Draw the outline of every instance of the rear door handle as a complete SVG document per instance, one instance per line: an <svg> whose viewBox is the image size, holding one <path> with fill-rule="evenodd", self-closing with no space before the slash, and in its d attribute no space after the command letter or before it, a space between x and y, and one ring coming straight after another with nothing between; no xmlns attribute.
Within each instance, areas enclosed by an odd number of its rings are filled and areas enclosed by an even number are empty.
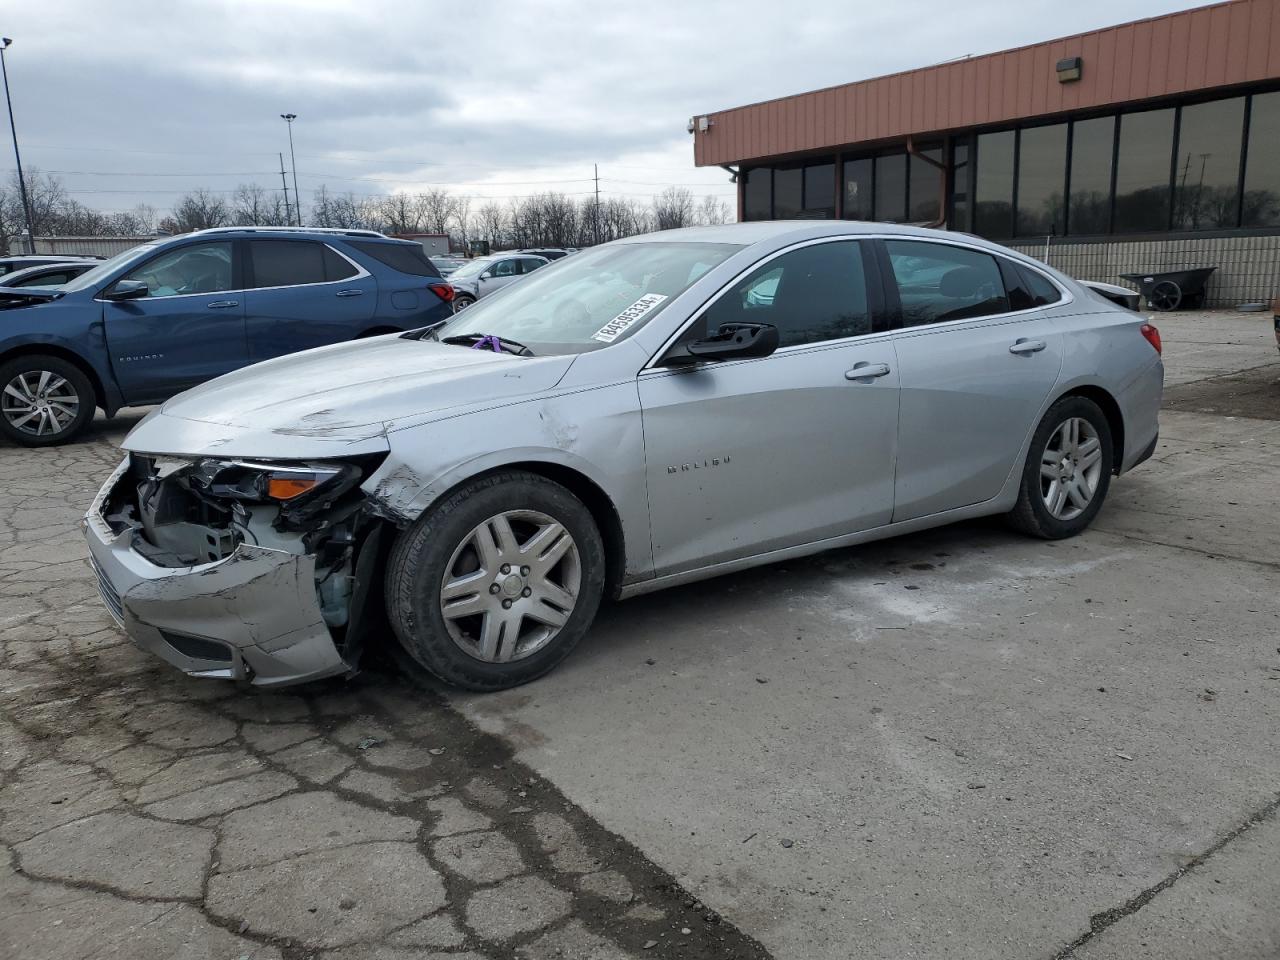
<svg viewBox="0 0 1280 960"><path fill-rule="evenodd" d="M207 304L207 307L211 309L220 309L237 307L239 304L239 300L222 300L220 301L214 301Z"/></svg>
<svg viewBox="0 0 1280 960"><path fill-rule="evenodd" d="M1047 343L1042 340L1034 340L1020 339L1009 347L1009 352L1013 354L1019 354L1023 355L1035 353L1046 349Z"/></svg>
<svg viewBox="0 0 1280 960"><path fill-rule="evenodd" d="M358 288L356 289L347 289L341 290L336 293L336 297L353 297L362 295L364 291Z"/></svg>
<svg viewBox="0 0 1280 960"><path fill-rule="evenodd" d="M870 380L888 375L892 371L887 363L879 363L873 364L864 362L857 364L851 369L845 372L845 379L850 380Z"/></svg>

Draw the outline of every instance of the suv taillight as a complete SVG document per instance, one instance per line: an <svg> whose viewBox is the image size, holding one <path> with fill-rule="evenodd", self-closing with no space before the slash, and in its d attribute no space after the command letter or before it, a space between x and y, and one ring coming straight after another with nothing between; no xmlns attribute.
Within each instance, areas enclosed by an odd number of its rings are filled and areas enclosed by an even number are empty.
<svg viewBox="0 0 1280 960"><path fill-rule="evenodd" d="M1149 323L1145 323L1140 326L1140 331L1144 338L1148 341L1158 354L1162 354L1162 342L1159 330L1153 325Z"/></svg>
<svg viewBox="0 0 1280 960"><path fill-rule="evenodd" d="M452 302L455 296L455 290L450 284L444 283L431 283L427 288L438 296L443 301L447 303Z"/></svg>

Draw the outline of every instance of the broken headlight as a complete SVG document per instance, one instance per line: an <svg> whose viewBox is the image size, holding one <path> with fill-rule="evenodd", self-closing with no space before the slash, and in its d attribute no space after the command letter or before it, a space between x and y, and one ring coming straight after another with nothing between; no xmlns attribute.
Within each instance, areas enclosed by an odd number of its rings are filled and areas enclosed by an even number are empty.
<svg viewBox="0 0 1280 960"><path fill-rule="evenodd" d="M361 472L357 466L345 464L287 464L216 460L207 459L197 462L188 473L188 483L194 488L214 498L255 502L298 503L329 490L336 495L348 489L351 484L341 480L359 481Z"/></svg>

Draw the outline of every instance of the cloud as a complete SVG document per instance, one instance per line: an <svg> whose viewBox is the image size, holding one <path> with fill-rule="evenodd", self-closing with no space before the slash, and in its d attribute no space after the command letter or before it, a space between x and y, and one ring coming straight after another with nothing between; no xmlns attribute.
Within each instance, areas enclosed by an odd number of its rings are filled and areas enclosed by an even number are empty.
<svg viewBox="0 0 1280 960"><path fill-rule="evenodd" d="M1169 0L1080 0L1066 8L1053 0L1025 0L1011 18L1007 2L973 0L960 11L942 0L766 2L762 0L658 0L628 5L572 0L425 2L306 0L141 0L108 4L95 0L66 0L51 4L19 4L7 14L5 28L16 41L7 55L25 162L60 174L78 200L102 209L125 209L142 200L165 208L183 191L198 186L227 190L246 180L278 187L278 152L289 150L281 112L298 113L294 131L303 196L325 181L332 190L370 193L442 183L471 194L506 197L545 189L588 190L593 163L600 163L603 193L648 196L668 183L688 183L696 192L732 196L724 171L694 169L686 119L698 113L1051 37L1169 10Z"/></svg>

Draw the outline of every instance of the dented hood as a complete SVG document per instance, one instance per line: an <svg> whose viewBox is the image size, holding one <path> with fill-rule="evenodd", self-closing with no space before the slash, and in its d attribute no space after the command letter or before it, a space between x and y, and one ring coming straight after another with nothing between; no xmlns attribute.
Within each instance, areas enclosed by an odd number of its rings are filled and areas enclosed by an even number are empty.
<svg viewBox="0 0 1280 960"><path fill-rule="evenodd" d="M176 396L144 420L126 438L125 449L180 454L214 453L239 456L322 456L332 443L352 452L387 448L385 435L398 427L518 399L554 388L573 362L574 356L521 357L441 343L390 336L320 348L257 364L214 380Z"/></svg>

